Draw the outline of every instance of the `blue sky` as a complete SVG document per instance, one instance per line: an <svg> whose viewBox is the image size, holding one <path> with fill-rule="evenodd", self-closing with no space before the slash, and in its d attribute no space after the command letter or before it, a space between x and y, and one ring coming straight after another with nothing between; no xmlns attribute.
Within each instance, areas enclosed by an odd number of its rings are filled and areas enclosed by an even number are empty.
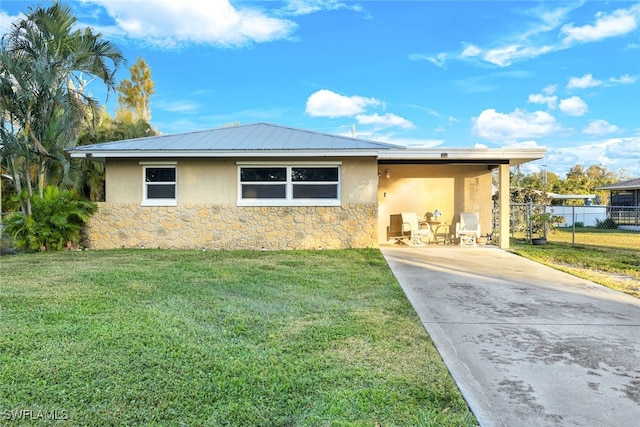
<svg viewBox="0 0 640 427"><path fill-rule="evenodd" d="M244 124L264 122L338 134L349 134L354 126L358 137L416 147L546 147L546 160L530 164L528 169L535 172L543 164L562 177L574 164L598 164L616 172L623 170L631 177L640 177L640 3L623 1L544 2L490 1L363 1L311 0L269 1L85 0L68 2L82 24L93 27L120 48L129 63L118 72L119 78L129 78L128 68L140 56L150 64L156 92L152 99L152 123L161 133L175 133L219 127L232 122ZM0 28L4 34L12 20L36 1L1 0L0 7ZM87 88L113 112L118 97L108 97L96 81Z"/></svg>

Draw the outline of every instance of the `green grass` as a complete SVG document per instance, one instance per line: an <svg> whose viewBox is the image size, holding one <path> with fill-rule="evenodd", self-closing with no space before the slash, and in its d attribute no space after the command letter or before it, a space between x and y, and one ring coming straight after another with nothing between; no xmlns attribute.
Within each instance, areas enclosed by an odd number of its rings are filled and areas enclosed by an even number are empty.
<svg viewBox="0 0 640 427"><path fill-rule="evenodd" d="M5 421L10 411L57 412L66 418L65 425L97 426L146 424L181 425L287 426L308 425L385 425L464 426L476 423L423 327L378 250L287 252L223 252L124 250L27 254L1 257L0 308L0 416Z"/></svg>
<svg viewBox="0 0 640 427"><path fill-rule="evenodd" d="M640 251L640 232L620 229L598 229L594 227L577 227L575 230L575 244L578 245L613 248L625 250L633 250ZM548 233L547 237L550 242L559 243L568 243L570 244L574 242L573 229L569 227L564 227ZM512 235L513 238L525 240L527 238L525 232L517 232Z"/></svg>
<svg viewBox="0 0 640 427"><path fill-rule="evenodd" d="M541 263L620 291L627 293L636 297L640 298L640 253L636 250L589 246L573 246L561 243L549 243L543 246L533 246L528 243L512 241L511 248L512 252Z"/></svg>
<svg viewBox="0 0 640 427"><path fill-rule="evenodd" d="M578 227L575 231L575 243L579 245L602 246L621 249L630 249L640 251L640 232L617 229L599 229L592 227ZM548 235L549 240L555 242L572 243L573 239L573 232L571 228L561 228L556 231Z"/></svg>

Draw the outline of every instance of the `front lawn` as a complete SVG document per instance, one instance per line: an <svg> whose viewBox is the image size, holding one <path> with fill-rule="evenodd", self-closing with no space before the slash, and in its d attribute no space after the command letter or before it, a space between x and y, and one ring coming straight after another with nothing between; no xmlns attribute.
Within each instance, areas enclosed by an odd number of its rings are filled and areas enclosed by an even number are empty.
<svg viewBox="0 0 640 427"><path fill-rule="evenodd" d="M62 419L65 425L132 425L136 424L265 426L328 425L381 425L462 426L476 423L424 329L378 250L287 252L225 252L126 250L46 253L0 257L0 417L6 422L32 424L34 417Z"/></svg>

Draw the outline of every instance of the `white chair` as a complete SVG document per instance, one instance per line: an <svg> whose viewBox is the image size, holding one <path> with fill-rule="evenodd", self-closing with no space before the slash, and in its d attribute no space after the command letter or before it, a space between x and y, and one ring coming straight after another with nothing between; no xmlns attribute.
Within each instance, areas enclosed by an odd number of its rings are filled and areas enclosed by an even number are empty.
<svg viewBox="0 0 640 427"><path fill-rule="evenodd" d="M480 235L480 226L478 213L473 212L460 213L460 221L456 225L456 237L460 239L460 246L476 246L476 240Z"/></svg>
<svg viewBox="0 0 640 427"><path fill-rule="evenodd" d="M402 226L402 233L410 238L409 245L416 246L424 246L425 244L422 240L423 235L424 236L430 237L431 233L430 226L426 223L421 227L418 221L418 215L414 212L401 212Z"/></svg>

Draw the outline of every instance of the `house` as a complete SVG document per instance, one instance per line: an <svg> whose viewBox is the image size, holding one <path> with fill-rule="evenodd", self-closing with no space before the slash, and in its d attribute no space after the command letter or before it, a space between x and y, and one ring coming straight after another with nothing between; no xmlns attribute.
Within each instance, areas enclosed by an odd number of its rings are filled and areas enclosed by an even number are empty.
<svg viewBox="0 0 640 427"><path fill-rule="evenodd" d="M78 147L68 150L71 156L105 162L106 201L99 204L99 210L86 227L86 243L90 248L102 249L126 247L232 249L302 249L362 247L375 247L387 241L392 216L403 211L414 211L422 216L437 209L443 214L440 220L445 227L453 227L461 212L478 211L483 230L492 230L492 171L498 170L501 199L499 230L501 235L508 236L509 166L543 158L545 149L412 149L384 143L260 123L172 135L164 135ZM507 238L500 241L501 247L509 247Z"/></svg>
<svg viewBox="0 0 640 427"><path fill-rule="evenodd" d="M640 178L636 178L596 188L596 190L610 190L610 210L609 214L611 219L619 225L626 226L640 226Z"/></svg>

